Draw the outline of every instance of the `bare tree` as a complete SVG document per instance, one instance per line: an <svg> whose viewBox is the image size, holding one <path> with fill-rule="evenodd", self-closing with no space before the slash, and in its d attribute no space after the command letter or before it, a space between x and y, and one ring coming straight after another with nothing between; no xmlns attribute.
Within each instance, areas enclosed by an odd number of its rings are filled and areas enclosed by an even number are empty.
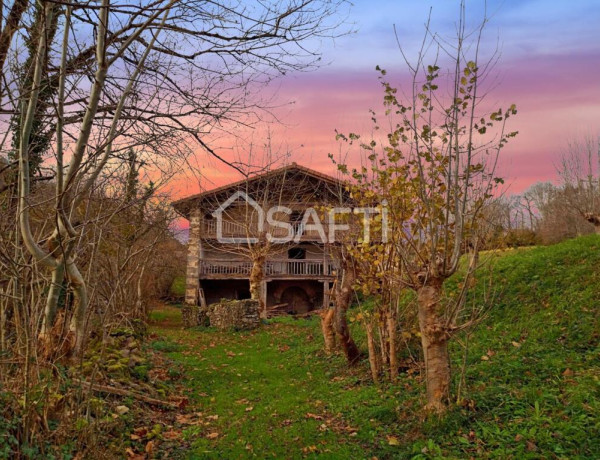
<svg viewBox="0 0 600 460"><path fill-rule="evenodd" d="M558 167L558 173L563 182L564 195L568 202L570 208L578 213L588 222L594 226L595 232L600 234L600 140L592 136L587 136L580 139L570 141L562 155Z"/></svg>
<svg viewBox="0 0 600 460"><path fill-rule="evenodd" d="M46 339L54 324L60 287L66 278L77 300L71 324L78 352L82 350L89 294L77 260L81 231L81 207L106 174L123 159L131 147L155 168L164 168L174 159L182 159L194 151L190 140L214 155L218 155L210 146L210 133L236 123L253 124L263 106L260 100L251 98L257 88L281 73L308 68L317 62L318 55L301 44L308 37L334 35L338 23L329 19L344 1L317 0L306 2L260 3L250 8L236 1L207 4L203 2L170 0L142 3L114 3L106 0L99 4L63 4L40 2L30 41L34 52L22 71L29 78L9 80L2 92L13 96L5 101L18 121L12 135L19 157L19 223L24 245L36 260L53 273L40 337ZM48 149L35 155L54 155L56 182L53 229L42 246L32 233L31 210L32 161L40 128L35 123L41 119L46 120L43 133L48 140Z"/></svg>

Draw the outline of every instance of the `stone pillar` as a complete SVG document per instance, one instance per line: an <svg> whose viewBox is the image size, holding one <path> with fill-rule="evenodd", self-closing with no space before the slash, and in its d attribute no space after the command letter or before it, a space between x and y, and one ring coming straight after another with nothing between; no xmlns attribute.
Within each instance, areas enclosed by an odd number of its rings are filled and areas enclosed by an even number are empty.
<svg viewBox="0 0 600 460"><path fill-rule="evenodd" d="M190 215L190 225L188 247L186 279L186 288L185 303L191 305L198 305L199 273L199 266L201 254L201 221L199 209L193 209Z"/></svg>

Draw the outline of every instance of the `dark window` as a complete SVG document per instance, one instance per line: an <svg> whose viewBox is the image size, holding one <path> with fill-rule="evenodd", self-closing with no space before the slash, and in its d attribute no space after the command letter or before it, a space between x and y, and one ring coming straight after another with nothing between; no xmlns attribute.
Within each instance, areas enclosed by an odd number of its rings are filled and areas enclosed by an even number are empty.
<svg viewBox="0 0 600 460"><path fill-rule="evenodd" d="M288 258L291 259L305 259L306 257L306 251L305 249L296 247L297 248L292 248L288 250Z"/></svg>
<svg viewBox="0 0 600 460"><path fill-rule="evenodd" d="M292 211L289 219L291 223L299 223L302 221L304 213L303 211Z"/></svg>
<svg viewBox="0 0 600 460"><path fill-rule="evenodd" d="M289 220L292 226L294 233L296 234L300 233L300 229L302 222L304 213L301 211L293 211L290 215Z"/></svg>

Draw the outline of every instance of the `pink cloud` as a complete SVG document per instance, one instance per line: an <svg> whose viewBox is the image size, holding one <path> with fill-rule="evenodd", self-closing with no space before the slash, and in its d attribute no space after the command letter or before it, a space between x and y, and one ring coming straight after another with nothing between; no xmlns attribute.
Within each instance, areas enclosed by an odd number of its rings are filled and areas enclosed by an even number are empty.
<svg viewBox="0 0 600 460"><path fill-rule="evenodd" d="M518 193L537 181L555 180L555 164L561 149L569 139L583 134L600 132L600 54L548 55L500 61L497 68L498 81L487 81L493 87L487 98L486 107L505 107L515 102L520 113L511 121L510 130L519 130L519 135L508 144L502 154L499 170L510 186L508 193ZM368 110L373 109L382 114L381 103L383 95L377 72L373 70L360 72L324 71L290 77L281 82L277 97L278 101L293 101L276 112L285 124L270 127L272 137L280 153L287 151L291 152L290 160L335 175L335 167L326 155L335 154L348 148L335 140L335 131L361 133L367 136L371 134L372 124ZM183 178L173 187L175 195L180 197L237 180L240 174L200 152L197 159L198 170L205 178L200 183L192 177ZM257 145L264 141L266 128L258 128L251 133ZM223 141L225 147L219 152L232 159L232 142ZM391 81L402 81L402 73L390 71L388 75Z"/></svg>

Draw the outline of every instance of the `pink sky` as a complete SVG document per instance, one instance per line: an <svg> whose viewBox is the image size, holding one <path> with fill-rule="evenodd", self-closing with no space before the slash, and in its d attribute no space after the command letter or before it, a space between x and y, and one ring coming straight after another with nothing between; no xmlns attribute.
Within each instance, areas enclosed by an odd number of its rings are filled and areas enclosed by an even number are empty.
<svg viewBox="0 0 600 460"><path fill-rule="evenodd" d="M487 100L491 107L506 107L515 102L519 112L508 128L519 131L519 135L508 144L501 154L500 173L505 179L510 193L519 193L537 181L555 181L555 162L568 140L590 134L600 135L600 38L597 26L600 22L600 5L590 2L567 6L562 2L527 1L502 3L500 12L495 16L497 31L505 39L502 43L502 54L494 75L497 81ZM275 111L284 124L270 126L275 151L292 153L289 160L328 173L336 173L327 154L337 154L341 144L335 140L335 130L369 135L372 127L368 110L372 108L381 114L382 91L375 68L376 63L387 69L391 83L402 81L399 53L390 45L391 23L384 12L364 9L358 23L363 22L362 31L325 50L324 55L332 64L314 72L287 76L265 91L276 91L278 101L291 103ZM200 152L193 163L205 178L200 185L187 171L172 187L174 197L181 197L240 178L239 174ZM404 18L406 39L410 47L420 35L418 24L410 18ZM255 142L262 143L267 128L257 128L254 133ZM426 17L424 3L412 2L415 13ZM439 27L449 27L450 19L441 16L438 20ZM219 152L230 159L231 149L223 149ZM389 7L396 4L380 0ZM358 2L358 9L366 6Z"/></svg>
<svg viewBox="0 0 600 460"><path fill-rule="evenodd" d="M519 135L508 144L501 156L501 173L510 185L510 192L518 193L537 181L555 180L554 163L569 138L596 132L600 118L600 55L551 56L521 59L503 63L499 84L488 96L488 104L506 107L515 101L519 112L509 126L511 130L519 130ZM279 151L288 149L292 152L291 160L325 172L335 172L327 154L339 152L340 143L335 140L335 128L346 133L350 131L369 135L371 127L368 109L373 108L380 113L382 91L375 70L351 74L340 74L333 72L319 72L293 77L283 81L278 92L279 100L294 102L280 109L279 113L286 126L274 126L272 133ZM205 162L203 174L217 185L239 177L235 172L213 160L208 161L202 154L199 160ZM178 194L184 195L198 191L198 184L187 182L178 184ZM388 73L393 82L394 71Z"/></svg>

